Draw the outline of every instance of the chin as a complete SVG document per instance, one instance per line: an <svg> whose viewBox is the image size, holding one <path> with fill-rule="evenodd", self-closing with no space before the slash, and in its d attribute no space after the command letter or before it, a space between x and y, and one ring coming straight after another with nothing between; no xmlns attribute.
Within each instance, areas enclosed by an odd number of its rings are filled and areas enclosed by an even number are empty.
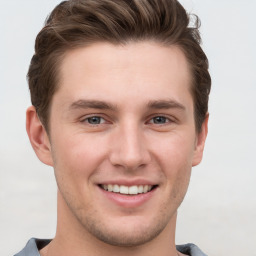
<svg viewBox="0 0 256 256"><path fill-rule="evenodd" d="M169 220L166 215L161 218L156 218L159 220L153 219L145 221L145 217L141 216L140 217L130 216L131 217L125 216L127 217L122 217L118 220L109 221L104 223L97 221L91 219L86 221L84 228L86 228L89 233L99 240L107 244L115 246L126 247L133 247L142 245L147 243L151 241L159 235L165 228L168 224Z"/></svg>
<svg viewBox="0 0 256 256"><path fill-rule="evenodd" d="M120 228L115 230L111 229L98 229L94 228L93 230L90 230L90 233L99 240L107 244L115 246L126 247L133 247L142 245L152 240L160 234L163 228L159 228L154 227L153 229L146 230L142 228L137 227L132 230L124 230Z"/></svg>

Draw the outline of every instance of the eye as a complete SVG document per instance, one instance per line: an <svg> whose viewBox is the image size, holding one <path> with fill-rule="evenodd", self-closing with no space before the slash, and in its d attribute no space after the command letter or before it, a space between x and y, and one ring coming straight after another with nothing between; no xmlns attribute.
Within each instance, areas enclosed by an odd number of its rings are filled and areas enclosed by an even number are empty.
<svg viewBox="0 0 256 256"><path fill-rule="evenodd" d="M96 125L104 123L105 121L102 117L96 116L92 116L87 118L83 121L86 122L92 125Z"/></svg>
<svg viewBox="0 0 256 256"><path fill-rule="evenodd" d="M149 123L154 124L164 124L170 122L170 121L167 117L163 116L157 116L153 118L149 121Z"/></svg>

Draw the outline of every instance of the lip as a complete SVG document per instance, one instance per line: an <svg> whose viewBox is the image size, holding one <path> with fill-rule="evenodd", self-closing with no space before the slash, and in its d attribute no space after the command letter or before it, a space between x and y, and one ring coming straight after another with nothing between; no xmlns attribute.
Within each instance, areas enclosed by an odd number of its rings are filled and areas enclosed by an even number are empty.
<svg viewBox="0 0 256 256"><path fill-rule="evenodd" d="M120 207L127 208L134 208L139 207L148 202L153 197L156 192L158 188L159 187L156 187L152 190L146 193L139 194L135 195L126 195L118 193L110 192L103 189L99 186L98 187L105 200L105 198L116 205ZM132 183L132 184L128 182L129 183L119 183L123 185L131 184L136 185L136 184ZM106 184L119 184L115 182L116 183L103 183ZM139 183L138 184L142 185L144 184Z"/></svg>
<svg viewBox="0 0 256 256"><path fill-rule="evenodd" d="M122 179L120 179L116 180L107 180L106 182L106 180L103 182L98 183L102 185L106 185L110 184L115 185L115 184L120 186L121 185L129 186L138 185L136 186L143 185L153 185L151 186L157 185L159 185L154 182L152 182L144 179L128 180Z"/></svg>

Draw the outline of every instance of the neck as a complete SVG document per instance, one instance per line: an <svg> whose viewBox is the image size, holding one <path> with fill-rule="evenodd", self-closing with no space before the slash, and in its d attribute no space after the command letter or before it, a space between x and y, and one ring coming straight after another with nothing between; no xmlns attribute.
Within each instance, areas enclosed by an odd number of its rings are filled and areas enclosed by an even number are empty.
<svg viewBox="0 0 256 256"><path fill-rule="evenodd" d="M87 231L80 223L67 206L59 192L58 193L58 215L57 230L55 238L53 239L51 243L40 251L40 256L55 256L59 255L66 256L70 255L77 256L88 256L86 255L95 256L101 255L108 256L117 255L122 256L126 256L130 255L137 256L145 255L149 256L153 256L157 255L162 256L175 256L179 255L176 250L175 243L176 212L172 217L168 224L160 234L150 241L144 244L136 246L126 246L128 247L114 246L101 241Z"/></svg>

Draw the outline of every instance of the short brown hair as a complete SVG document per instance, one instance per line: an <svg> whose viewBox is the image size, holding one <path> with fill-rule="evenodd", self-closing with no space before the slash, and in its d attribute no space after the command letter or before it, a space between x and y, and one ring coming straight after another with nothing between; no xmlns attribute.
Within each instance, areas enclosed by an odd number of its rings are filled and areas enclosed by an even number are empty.
<svg viewBox="0 0 256 256"><path fill-rule="evenodd" d="M160 43L164 45L177 45L184 53L190 65L192 77L192 83L191 90L194 102L195 124L198 133L201 129L202 124L208 112L208 101L211 85L211 79L208 70L208 59L200 46L201 40L199 32L200 21L197 16L187 14L185 10L177 0L70 0L61 2L52 12L46 21L45 25L37 36L35 44L35 53L32 58L27 77L28 79L32 102L42 123L47 130L48 126L49 112L52 97L58 88L58 71L63 56L66 51L70 49L79 47L102 41L117 44L125 44L131 41L139 41L152 40Z"/></svg>

